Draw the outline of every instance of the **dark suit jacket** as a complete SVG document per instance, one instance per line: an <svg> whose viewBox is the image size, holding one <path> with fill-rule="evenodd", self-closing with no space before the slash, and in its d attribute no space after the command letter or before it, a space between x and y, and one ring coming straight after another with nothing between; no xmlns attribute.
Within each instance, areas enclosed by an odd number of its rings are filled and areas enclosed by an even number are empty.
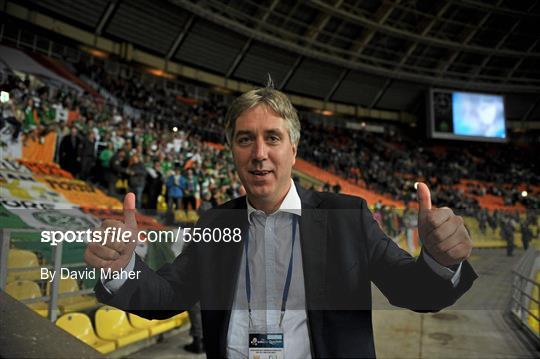
<svg viewBox="0 0 540 359"><path fill-rule="evenodd" d="M300 238L305 286L305 298L312 357L375 357L371 313L371 282L375 283L392 304L418 311L437 311L452 304L469 289L477 276L467 261L463 263L460 282L455 289L450 282L435 274L420 257L416 260L400 248L382 232L362 198L309 191L296 186L302 202L302 215L300 221ZM96 295L101 302L150 318L166 318L192 306L197 301L201 301L204 339L208 357L224 357L231 309L234 297L243 245L231 242L188 245L173 263L153 272L137 257L135 269L142 272L138 280L128 280L115 295L110 295L99 283L96 287ZM200 220L197 226L214 228L239 227L245 231L248 227L245 198L241 197L207 212Z"/></svg>

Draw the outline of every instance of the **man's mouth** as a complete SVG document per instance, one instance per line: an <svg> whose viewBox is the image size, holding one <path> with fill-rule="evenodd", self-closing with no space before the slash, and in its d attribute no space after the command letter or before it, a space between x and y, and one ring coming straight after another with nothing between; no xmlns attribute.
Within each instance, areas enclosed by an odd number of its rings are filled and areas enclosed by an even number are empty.
<svg viewBox="0 0 540 359"><path fill-rule="evenodd" d="M253 175L261 178L266 176L271 173L272 173L272 171L266 170L253 170L248 172Z"/></svg>

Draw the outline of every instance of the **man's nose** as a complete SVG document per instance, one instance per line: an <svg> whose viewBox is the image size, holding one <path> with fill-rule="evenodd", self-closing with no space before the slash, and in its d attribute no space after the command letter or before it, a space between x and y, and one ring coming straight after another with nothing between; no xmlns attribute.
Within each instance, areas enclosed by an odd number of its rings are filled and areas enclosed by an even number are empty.
<svg viewBox="0 0 540 359"><path fill-rule="evenodd" d="M253 147L252 159L256 161L262 161L266 159L267 159L267 155L268 149L266 144L264 140L262 139L257 139Z"/></svg>

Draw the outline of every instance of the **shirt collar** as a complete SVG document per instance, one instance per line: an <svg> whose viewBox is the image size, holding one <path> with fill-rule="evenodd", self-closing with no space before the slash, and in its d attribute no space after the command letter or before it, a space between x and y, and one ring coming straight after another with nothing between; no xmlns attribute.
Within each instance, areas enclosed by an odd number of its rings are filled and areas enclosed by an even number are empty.
<svg viewBox="0 0 540 359"><path fill-rule="evenodd" d="M291 178L291 185L289 190L278 210L273 213L281 212L285 212L301 216L301 200L298 194L294 181ZM257 211L249 202L246 195L247 210L247 214L249 223L251 224L251 214Z"/></svg>

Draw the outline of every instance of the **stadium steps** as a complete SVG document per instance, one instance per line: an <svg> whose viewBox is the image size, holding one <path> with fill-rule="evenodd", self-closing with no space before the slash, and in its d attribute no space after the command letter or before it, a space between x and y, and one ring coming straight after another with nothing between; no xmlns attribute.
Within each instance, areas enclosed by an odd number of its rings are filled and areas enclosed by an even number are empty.
<svg viewBox="0 0 540 359"><path fill-rule="evenodd" d="M359 196L365 199L371 206L379 200L386 205L392 205L398 208L403 208L404 206L403 202L394 200L389 196L384 196L368 190L352 183L344 179L309 162L299 158L297 158L293 169L310 177L315 178L324 183L329 183L332 185L339 183L342 189L342 193Z"/></svg>

